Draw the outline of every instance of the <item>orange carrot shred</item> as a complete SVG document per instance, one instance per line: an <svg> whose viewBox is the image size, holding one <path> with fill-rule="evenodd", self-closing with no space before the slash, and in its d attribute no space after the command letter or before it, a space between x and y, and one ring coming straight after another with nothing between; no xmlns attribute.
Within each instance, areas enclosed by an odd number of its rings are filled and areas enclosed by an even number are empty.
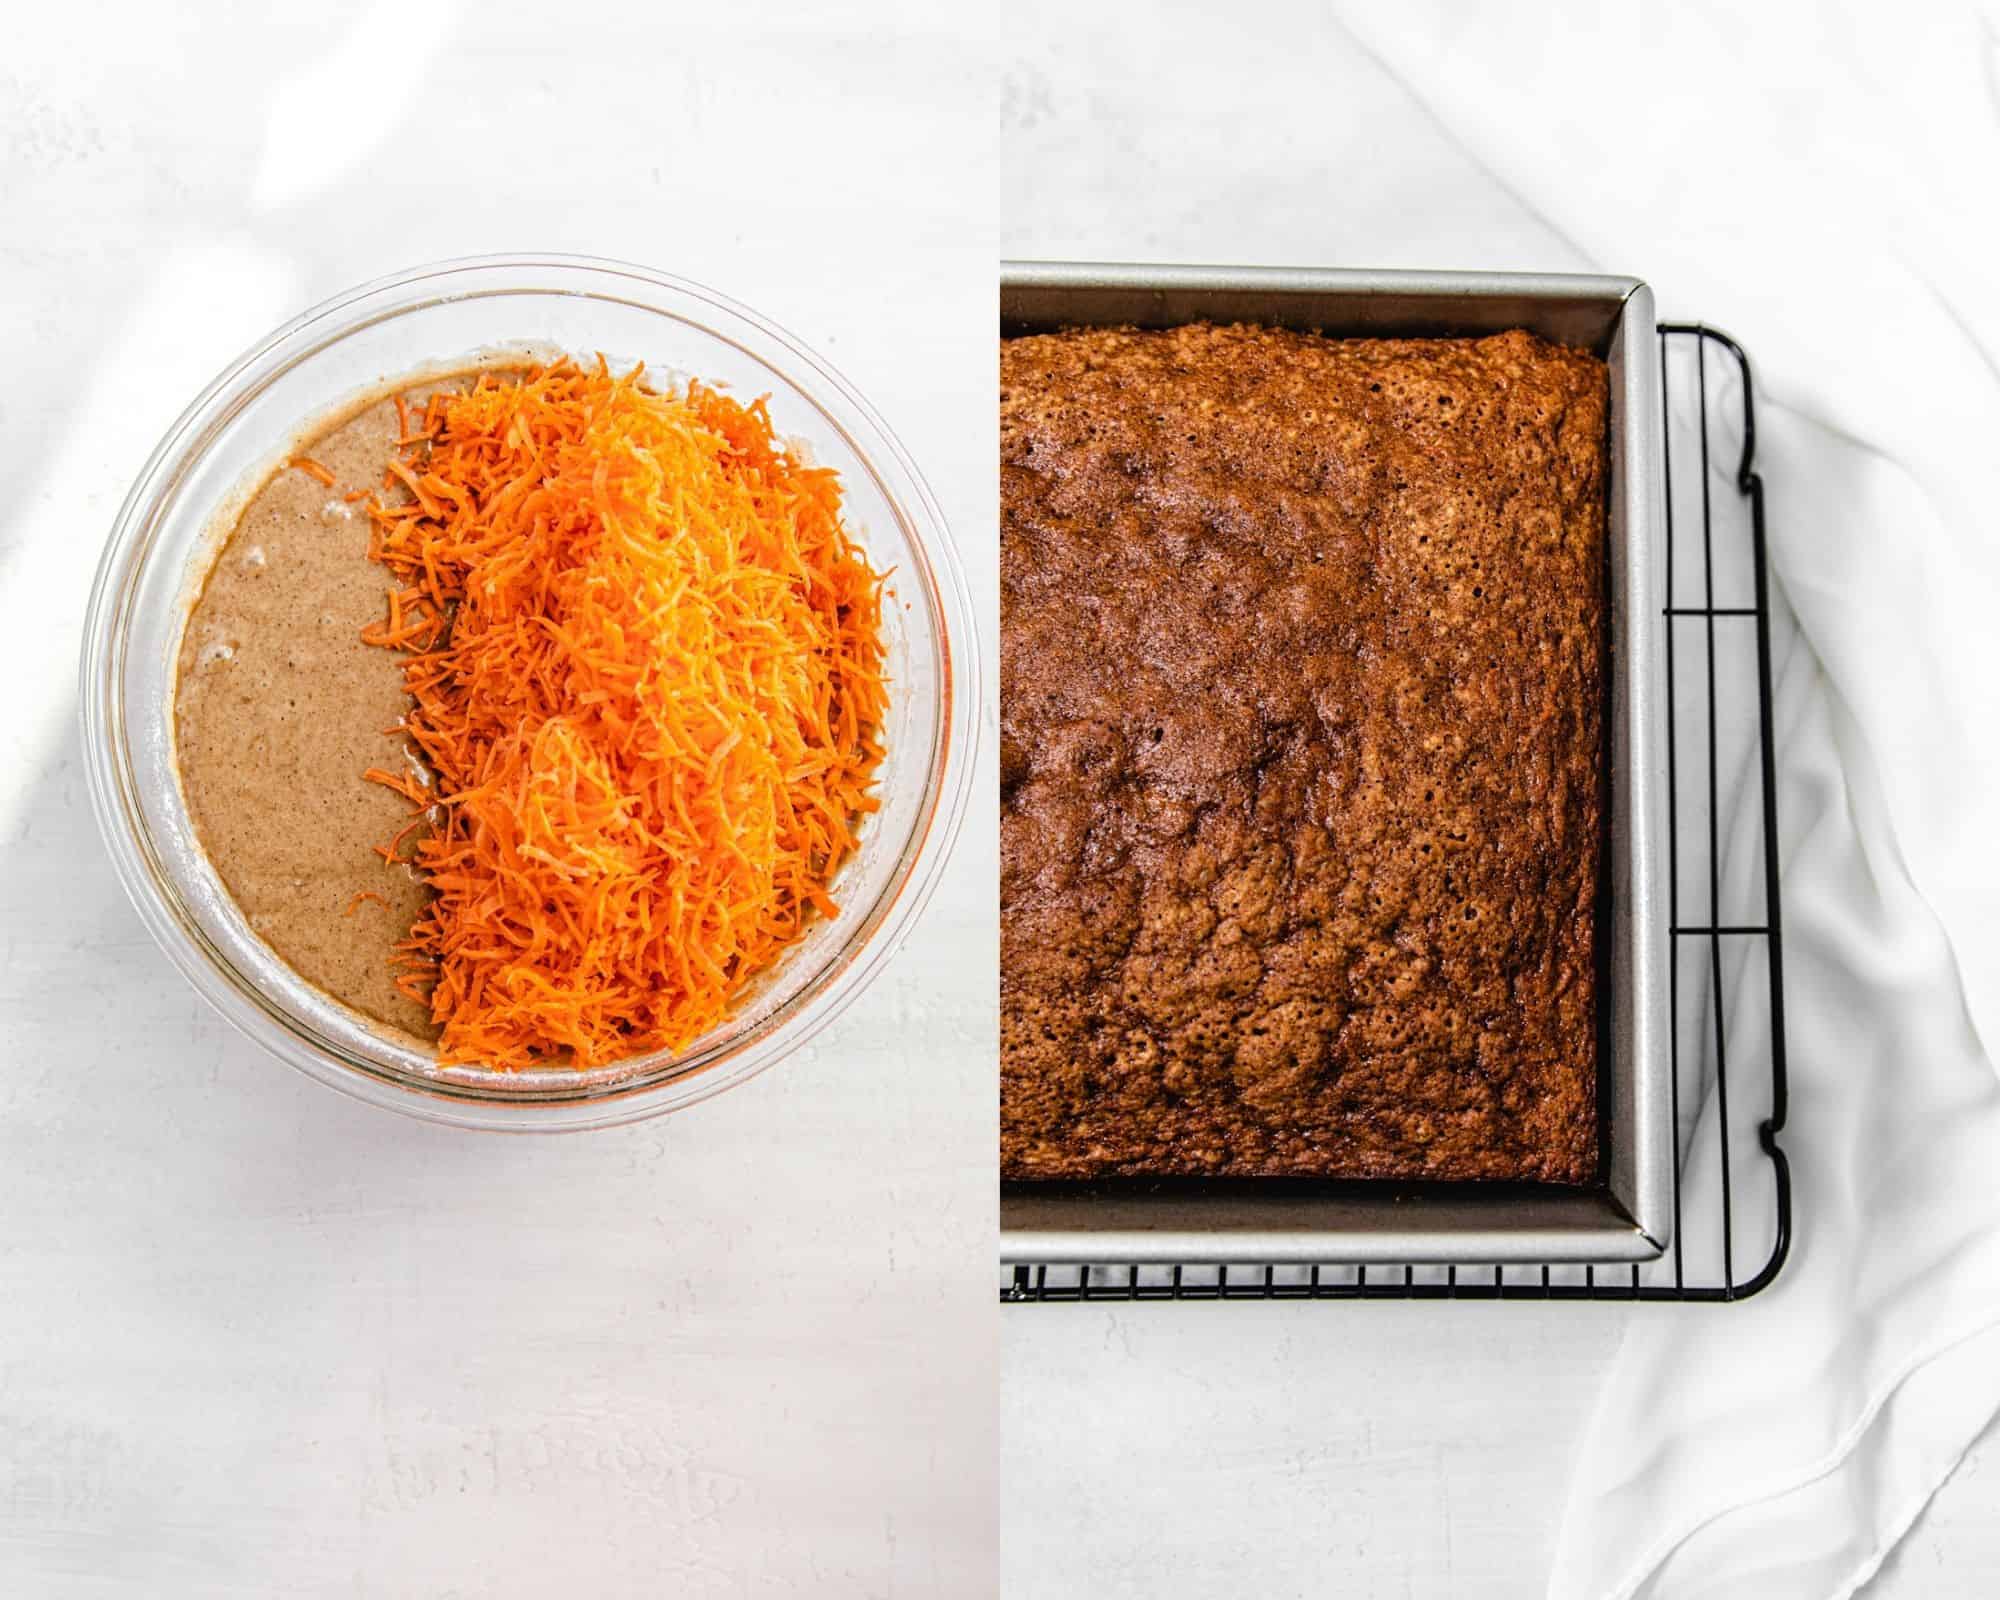
<svg viewBox="0 0 2000 1600"><path fill-rule="evenodd" d="M389 904L388 900L376 891L364 889L356 893L347 904L344 915L352 917L363 903L372 900L387 908Z"/></svg>
<svg viewBox="0 0 2000 1600"><path fill-rule="evenodd" d="M331 488L337 484L336 475L322 464L307 456L295 456L288 462L289 466L302 472L316 480L324 487Z"/></svg>
<svg viewBox="0 0 2000 1600"><path fill-rule="evenodd" d="M510 1069L566 1061L585 1068L641 1052L681 1049L719 1022L750 978L771 965L814 917L836 914L831 884L874 800L886 703L880 609L882 582L843 526L838 476L800 461L776 439L763 401L745 406L697 383L670 394L645 388L641 369L615 375L601 357L589 367L568 361L433 392L418 420L398 401L399 455L369 505L371 553L398 581L364 640L401 651L411 706L403 730L433 779L372 768L363 776L404 796L418 815L380 854L393 862L416 831L412 860L435 896L392 958L398 989L430 1007L444 1061Z"/></svg>
<svg viewBox="0 0 2000 1600"><path fill-rule="evenodd" d="M362 774L364 780L390 789L420 807L428 807L434 798L416 776L408 774L394 774L378 768L370 768Z"/></svg>

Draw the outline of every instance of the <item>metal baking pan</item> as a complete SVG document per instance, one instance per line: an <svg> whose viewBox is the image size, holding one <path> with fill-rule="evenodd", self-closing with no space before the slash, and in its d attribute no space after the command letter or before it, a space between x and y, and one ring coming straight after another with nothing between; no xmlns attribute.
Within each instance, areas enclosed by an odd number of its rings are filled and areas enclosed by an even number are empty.
<svg viewBox="0 0 2000 1600"><path fill-rule="evenodd" d="M1599 1065L1606 1176L1598 1189L1521 1185L1265 1180L1002 1184L1000 1249L1005 1263L1629 1263L1659 1256L1671 1235L1673 1136L1665 897L1666 821L1660 567L1665 510L1660 351L1651 289L1629 277L1006 262L1002 267L1002 336L1089 325L1171 326L1190 321L1251 321L1344 336L1472 336L1519 328L1600 353L1610 365L1611 474L1608 561L1608 844L1599 919Z"/></svg>

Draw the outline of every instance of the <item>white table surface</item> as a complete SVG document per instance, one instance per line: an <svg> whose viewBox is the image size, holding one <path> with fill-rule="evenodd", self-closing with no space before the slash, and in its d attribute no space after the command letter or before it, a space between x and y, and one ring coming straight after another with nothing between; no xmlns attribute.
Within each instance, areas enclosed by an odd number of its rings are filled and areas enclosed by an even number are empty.
<svg viewBox="0 0 2000 1600"><path fill-rule="evenodd" d="M315 6L259 21L267 9L66 4L11 13L0 73L0 320L11 379L0 393L0 1436L0 1595L13 1596L953 1595L990 1591L995 1532L993 1197L994 801L986 778L948 882L888 975L810 1049L744 1089L665 1122L560 1140L459 1135L350 1103L263 1057L220 1025L150 943L101 854L80 771L73 671L87 582L114 510L153 441L206 379L279 320L357 281L427 259L490 250L569 249L636 259L715 284L782 322L844 368L921 460L965 548L991 647L995 554L992 319L993 67L986 19L832 17L823 9L607 7Z"/></svg>
<svg viewBox="0 0 2000 1600"><path fill-rule="evenodd" d="M1729 1316L1727 1309L1328 1304L1014 1308L1002 1321L1002 1535L1004 1592L1035 1600L1200 1596L1526 1597L1543 1592L1572 1451L1630 1316ZM1316 6L1216 9L1179 3L1097 16L1045 0L1016 0L1004 35L1001 93L1001 245L1022 258L1589 271L1566 243ZM1868 1592L1897 1599L2000 1594L2000 1443L1991 1434L1948 1484ZM1700 315L1658 284L1663 315Z"/></svg>

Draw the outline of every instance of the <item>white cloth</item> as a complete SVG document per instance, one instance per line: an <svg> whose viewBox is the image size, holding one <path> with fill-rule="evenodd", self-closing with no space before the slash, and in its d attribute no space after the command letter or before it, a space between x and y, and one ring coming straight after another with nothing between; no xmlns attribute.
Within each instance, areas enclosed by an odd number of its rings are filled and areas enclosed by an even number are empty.
<svg viewBox="0 0 2000 1600"><path fill-rule="evenodd" d="M1826 1597L1860 1587L2000 1405L2000 854L2000 480L2000 308L1989 279L2000 245L2000 28L1990 7L1342 6L1340 24L1570 250L1572 266L1636 272L1652 280L1667 314L1704 317L1738 334L1759 364L1762 467L1772 490L1771 544L1783 611L1797 613L1779 687L1780 801L1798 1231L1789 1268L1767 1294L1740 1307L1674 1309L1636 1318L1577 1462L1550 1591L1555 1600L1648 1596ZM1753 1005L1735 1017L1731 1074L1756 1072L1765 1019Z"/></svg>

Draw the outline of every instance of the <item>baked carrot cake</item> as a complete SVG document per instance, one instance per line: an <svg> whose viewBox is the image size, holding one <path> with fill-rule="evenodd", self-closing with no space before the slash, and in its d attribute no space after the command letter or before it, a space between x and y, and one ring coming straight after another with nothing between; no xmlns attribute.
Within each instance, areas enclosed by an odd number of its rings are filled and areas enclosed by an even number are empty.
<svg viewBox="0 0 2000 1600"><path fill-rule="evenodd" d="M1592 1181L1597 1172L1595 907L1600 847L1607 377L1598 358L1517 332L1482 339L1349 341L1257 326L1189 325L1161 331L1087 328L1002 343L1002 1168L1008 1178L1205 1175Z"/></svg>

